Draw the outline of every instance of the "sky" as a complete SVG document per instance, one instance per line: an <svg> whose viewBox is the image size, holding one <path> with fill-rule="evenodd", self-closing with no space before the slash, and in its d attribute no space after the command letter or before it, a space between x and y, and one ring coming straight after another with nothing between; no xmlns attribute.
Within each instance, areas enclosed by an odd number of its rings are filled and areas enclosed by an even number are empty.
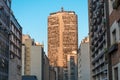
<svg viewBox="0 0 120 80"><path fill-rule="evenodd" d="M75 11L75 12L78 16L78 46L79 46L82 39L84 39L84 37L88 36L88 3L87 1L89 0L12 0L12 4L11 7L14 14L16 18L22 27L23 29L23 34L28 34L32 37L31 38L35 39L35 41L39 42L43 44L44 44L44 48L47 55L47 22L48 16L51 14L49 13L60 11L61 9L61 7L63 7L65 11Z"/></svg>

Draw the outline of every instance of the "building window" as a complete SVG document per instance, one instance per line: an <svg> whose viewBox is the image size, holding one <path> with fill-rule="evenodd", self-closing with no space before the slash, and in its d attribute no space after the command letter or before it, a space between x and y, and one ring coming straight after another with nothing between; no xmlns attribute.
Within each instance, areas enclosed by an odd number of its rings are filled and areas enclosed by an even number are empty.
<svg viewBox="0 0 120 80"><path fill-rule="evenodd" d="M113 45L116 41L116 30L113 30L112 34L113 40Z"/></svg>
<svg viewBox="0 0 120 80"><path fill-rule="evenodd" d="M115 68L114 69L114 80L118 80L118 67L117 67Z"/></svg>
<svg viewBox="0 0 120 80"><path fill-rule="evenodd" d="M120 39L120 20L118 21L119 33L119 41Z"/></svg>

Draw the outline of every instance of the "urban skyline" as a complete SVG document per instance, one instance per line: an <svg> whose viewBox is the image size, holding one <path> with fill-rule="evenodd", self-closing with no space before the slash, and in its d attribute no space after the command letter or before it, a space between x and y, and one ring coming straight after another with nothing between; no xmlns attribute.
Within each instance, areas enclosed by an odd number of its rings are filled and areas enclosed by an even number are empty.
<svg viewBox="0 0 120 80"><path fill-rule="evenodd" d="M75 1L77 2L71 1L60 1L54 0L51 2L45 1L47 0L42 1L36 0L30 0L29 3L25 0L21 1L7 0L0 0L0 80L120 80L120 0L95 0Z"/></svg>
<svg viewBox="0 0 120 80"><path fill-rule="evenodd" d="M62 1L52 0L51 2L46 0L42 1L36 0L37 1L31 0L29 2L25 0L15 1L17 0L12 0L12 9L18 21L19 23L20 21L21 26L25 27L23 29L23 33L28 34L30 34L35 40L39 42L44 43L45 47L45 51L47 54L47 18L51 12L56 12L61 10L61 7L64 7L64 10L69 11L75 11L75 12L78 16L78 30L79 34L78 39L78 44L80 44L81 40L88 35L88 2L87 0L81 1L77 0L75 1L71 1L65 0L67 1L60 0Z"/></svg>

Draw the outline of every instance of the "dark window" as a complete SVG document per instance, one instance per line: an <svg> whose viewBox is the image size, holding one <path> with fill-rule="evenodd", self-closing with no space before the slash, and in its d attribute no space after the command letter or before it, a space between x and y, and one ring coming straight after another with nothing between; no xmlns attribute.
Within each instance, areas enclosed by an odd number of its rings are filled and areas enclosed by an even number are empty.
<svg viewBox="0 0 120 80"><path fill-rule="evenodd" d="M118 80L118 67L117 67L115 68L114 69L114 80Z"/></svg>
<svg viewBox="0 0 120 80"><path fill-rule="evenodd" d="M115 29L112 33L113 41L114 44L116 41L116 31Z"/></svg>

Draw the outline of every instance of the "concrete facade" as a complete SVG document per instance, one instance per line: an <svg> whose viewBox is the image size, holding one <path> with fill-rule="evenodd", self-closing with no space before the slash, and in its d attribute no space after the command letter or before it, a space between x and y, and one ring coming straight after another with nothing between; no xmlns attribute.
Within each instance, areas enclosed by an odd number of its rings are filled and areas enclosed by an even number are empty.
<svg viewBox="0 0 120 80"><path fill-rule="evenodd" d="M9 41L10 27L10 18L11 4L11 0L0 0L0 80L8 80L9 74L9 46L10 48ZM7 1L8 4L6 4Z"/></svg>
<svg viewBox="0 0 120 80"><path fill-rule="evenodd" d="M9 80L21 80L22 78L21 74L22 68L22 61L21 63L22 59L21 57L22 49L22 28L18 22L17 21L15 17L11 11L11 19L10 17L11 23L10 28L11 32L10 37L10 53L9 68Z"/></svg>
<svg viewBox="0 0 120 80"><path fill-rule="evenodd" d="M24 49L21 51L25 53L22 53L23 55L22 55L23 61L24 63L22 63L22 66L24 69L22 69L22 72L24 72L24 75L30 75L30 67L31 65L30 65L30 61L32 60L30 58L31 58L31 55L30 55L32 53L30 52L31 51L31 47L32 45L35 45L34 40L29 35L24 35L22 36L22 47L24 47ZM23 66L23 65L25 65ZM25 51L24 50L25 50ZM24 58L23 57L24 57ZM24 70L24 71L23 71ZM23 75L23 74L22 74Z"/></svg>
<svg viewBox="0 0 120 80"><path fill-rule="evenodd" d="M82 40L80 46L79 45L78 56L78 80L90 80L90 57L89 44L89 37L84 37L86 38Z"/></svg>
<svg viewBox="0 0 120 80"><path fill-rule="evenodd" d="M109 0L88 0L88 4L89 16L89 31L90 47L90 55L91 67L90 65L91 69L90 67L91 71L91 80L107 80L108 78L108 68L106 62L105 56L106 54L106 50L109 46L110 39L109 38L109 17L108 19L109 15L108 13L109 11L107 9L108 5L107 1Z"/></svg>
<svg viewBox="0 0 120 80"><path fill-rule="evenodd" d="M23 35L23 42L22 49L23 47L22 51L23 49L22 54L22 60L23 58L22 65L22 69L23 67L22 71L22 75L29 76L34 75L36 76L38 80L49 80L49 62L48 58L45 54L43 45L39 44L41 43L36 42L35 43L33 39L30 39L32 38L28 35Z"/></svg>
<svg viewBox="0 0 120 80"><path fill-rule="evenodd" d="M61 11L53 13L52 12L48 18L48 56L50 61L50 65L56 67L60 68L58 70L58 80L63 80L64 75L63 77L64 68L68 67L67 62L67 56L68 54L72 54L73 51L77 52L78 39L77 18L77 14L76 16L75 12L71 11L64 11L62 7Z"/></svg>
<svg viewBox="0 0 120 80"><path fill-rule="evenodd" d="M44 49L43 46L39 45L33 45L35 46L31 46L31 52L30 50L31 54L30 56L31 56L30 66L31 64L30 69L30 75L35 75L36 76L38 80L49 80L49 62L48 58L45 54L45 53L43 49Z"/></svg>
<svg viewBox="0 0 120 80"><path fill-rule="evenodd" d="M43 75L42 72L43 68L42 63L42 57L43 51L41 47L42 46L31 46L31 52L30 50L31 54L30 55L31 57L30 66L31 64L30 69L30 75L35 75L36 76L38 80L44 80L42 79Z"/></svg>

